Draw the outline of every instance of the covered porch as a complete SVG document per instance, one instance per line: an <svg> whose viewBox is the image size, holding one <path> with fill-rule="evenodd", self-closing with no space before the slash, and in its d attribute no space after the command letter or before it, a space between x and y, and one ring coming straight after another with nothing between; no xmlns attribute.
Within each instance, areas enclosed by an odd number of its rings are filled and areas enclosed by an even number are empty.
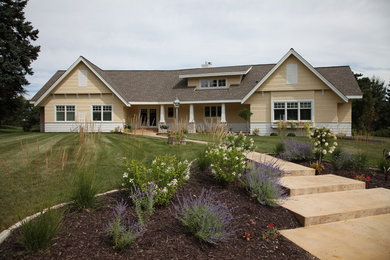
<svg viewBox="0 0 390 260"><path fill-rule="evenodd" d="M249 105L243 105L239 103L202 103L204 104L186 103L182 102L176 106L173 104L144 104L134 105L125 108L125 119L127 124L131 126L132 129L138 129L142 128L147 129L154 129L161 133L165 132L168 130L185 130L189 133L193 133L205 131L209 131L219 125L226 127L226 130L234 132L247 131L246 126L246 122L237 115L239 111L246 108L249 109Z"/></svg>

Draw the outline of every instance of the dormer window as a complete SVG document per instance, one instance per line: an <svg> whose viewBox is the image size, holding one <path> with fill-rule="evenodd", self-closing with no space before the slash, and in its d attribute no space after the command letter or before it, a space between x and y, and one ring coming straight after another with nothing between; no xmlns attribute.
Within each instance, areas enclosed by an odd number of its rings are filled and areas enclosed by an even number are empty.
<svg viewBox="0 0 390 260"><path fill-rule="evenodd" d="M226 88L227 86L227 84L226 79L211 79L209 80L200 80L200 88Z"/></svg>

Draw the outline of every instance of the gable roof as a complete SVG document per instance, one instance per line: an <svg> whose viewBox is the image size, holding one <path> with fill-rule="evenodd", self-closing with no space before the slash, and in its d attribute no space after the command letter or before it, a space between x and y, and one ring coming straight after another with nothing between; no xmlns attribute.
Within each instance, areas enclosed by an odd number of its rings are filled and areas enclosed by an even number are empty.
<svg viewBox="0 0 390 260"><path fill-rule="evenodd" d="M295 56L299 59L318 77L345 101L351 98L361 98L361 91L349 66L326 67L314 68L292 49L276 64L266 64L220 67L214 67L194 69L168 70L103 70L82 56L66 71L57 71L42 88L31 100L37 106L50 92L79 62L83 62L119 98L128 106L140 104L171 104L176 97L184 104L189 103L220 103L239 102L244 103L269 76L279 67L281 63L291 55ZM199 75L226 76L226 73L242 73L242 80L239 85L232 85L226 89L213 89L201 90L187 85L187 78L194 77L199 77Z"/></svg>

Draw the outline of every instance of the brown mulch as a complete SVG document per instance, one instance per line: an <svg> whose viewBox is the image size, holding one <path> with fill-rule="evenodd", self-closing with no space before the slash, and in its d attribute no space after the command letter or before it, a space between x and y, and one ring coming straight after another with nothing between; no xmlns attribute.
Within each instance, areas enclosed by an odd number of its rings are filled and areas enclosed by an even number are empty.
<svg viewBox="0 0 390 260"><path fill-rule="evenodd" d="M330 162L324 161L323 163L325 167L321 174L332 174L336 175L353 179L355 179L355 176L358 175L365 174L365 175L370 177L371 179L370 180L366 182L366 188L370 189L371 188L381 188L379 187L390 189L390 175L388 180L386 182L385 179L385 175L381 172L371 168L363 171L357 171L353 169L349 170L336 170ZM310 167L311 162L299 162L299 164L309 167Z"/></svg>
<svg viewBox="0 0 390 260"><path fill-rule="evenodd" d="M277 229L288 229L300 227L299 223L289 211L281 207L272 208L261 205L248 195L238 183L223 187L217 185L209 173L197 173L192 176L188 184L182 187L178 194L200 194L202 187L211 188L217 193L225 191L218 195L218 199L226 203L233 213L236 233L231 241L214 246L201 243L182 226L178 220L173 217L170 211L171 205L157 209L147 224L147 229L143 236L136 239L129 248L119 252L112 249L112 242L105 232L107 224L112 218L112 210L116 202L127 197L126 192L119 192L105 196L101 200L100 206L96 210L71 211L66 215L61 233L56 238L53 245L46 250L36 253L29 253L25 252L19 242L20 231L15 231L0 247L0 259L125 259L316 259L316 258L281 235L274 240L268 242L262 239L262 232L266 230L269 223L273 223ZM249 241L241 237L247 231L251 237ZM135 218L134 210L129 208L129 213Z"/></svg>

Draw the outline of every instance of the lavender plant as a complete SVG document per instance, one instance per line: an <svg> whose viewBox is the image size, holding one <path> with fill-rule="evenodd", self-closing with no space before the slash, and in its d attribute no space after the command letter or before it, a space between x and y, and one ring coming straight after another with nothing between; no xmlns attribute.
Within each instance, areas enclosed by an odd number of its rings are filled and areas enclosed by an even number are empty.
<svg viewBox="0 0 390 260"><path fill-rule="evenodd" d="M177 196L178 204L173 204L174 216L196 236L200 241L208 243L215 244L228 241L235 233L232 226L233 217L226 205L221 202L214 199L215 195L211 190L207 190L203 188L200 195L196 196L192 194L188 196L180 198Z"/></svg>
<svg viewBox="0 0 390 260"><path fill-rule="evenodd" d="M256 197L257 200L260 204L270 206L276 206L278 200L283 198L285 195L283 190L280 184L280 177L282 176L282 172L279 167L276 163L276 161L271 161L273 162L251 163L249 170L246 173L240 180L243 185L250 194Z"/></svg>
<svg viewBox="0 0 390 260"><path fill-rule="evenodd" d="M131 222L127 215L127 210L128 206L127 203L122 200L121 202L118 202L113 211L113 219L108 225L107 230L107 234L111 236L113 240L114 244L113 248L117 250L121 250L123 249L133 242L136 238L144 234L144 229L140 222Z"/></svg>
<svg viewBox="0 0 390 260"><path fill-rule="evenodd" d="M147 188L145 192L141 191L143 190L134 185L131 192L130 197L132 199L138 219L138 220L142 227L144 227L146 222L153 213L154 211L154 195L155 197L154 188L154 184L150 182L149 188Z"/></svg>
<svg viewBox="0 0 390 260"><path fill-rule="evenodd" d="M282 139L282 143L284 150L280 153L280 157L285 160L290 161L301 161L313 159L314 155L313 154L313 147L311 143L307 142L297 141L291 138L289 139Z"/></svg>
<svg viewBox="0 0 390 260"><path fill-rule="evenodd" d="M333 167L337 170L345 170L352 169L354 165L354 159L352 155L347 152L339 150L336 149L335 154L332 154L331 160Z"/></svg>

